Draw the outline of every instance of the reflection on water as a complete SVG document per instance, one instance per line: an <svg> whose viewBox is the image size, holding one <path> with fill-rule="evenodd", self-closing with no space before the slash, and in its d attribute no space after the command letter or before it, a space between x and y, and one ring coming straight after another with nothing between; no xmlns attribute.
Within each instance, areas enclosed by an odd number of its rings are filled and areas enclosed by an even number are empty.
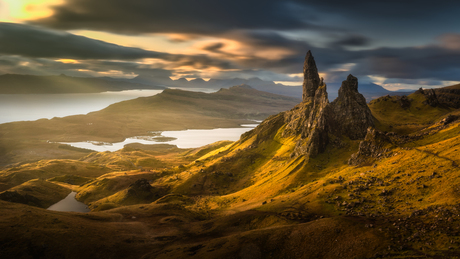
<svg viewBox="0 0 460 259"><path fill-rule="evenodd" d="M88 212L90 211L88 207L83 203L76 200L75 197L77 193L72 191L67 197L60 201L49 207L48 210L58 211L77 212Z"/></svg>
<svg viewBox="0 0 460 259"><path fill-rule="evenodd" d="M139 137L127 138L124 142L112 143L108 145L101 143L94 144L94 142L78 142L62 143L64 144L68 144L75 147L84 148L94 150L99 152L108 151L116 151L123 148L127 144L134 143L149 144L147 145L156 144L163 144L165 143L175 145L180 148L196 148L223 140L237 141L242 134L254 128L258 124L248 124L244 127L240 128L224 128L200 130L167 131L161 132L162 133L155 136Z"/></svg>
<svg viewBox="0 0 460 259"><path fill-rule="evenodd" d="M35 120L43 118L50 119L54 117L62 117L80 114L86 114L93 111L97 111L103 109L111 104L140 97L153 96L163 91L161 90L128 90L124 91L80 94L0 94L0 123L19 121Z"/></svg>
<svg viewBox="0 0 460 259"><path fill-rule="evenodd" d="M219 141L226 140L235 141L239 140L240 136L244 133L254 128L255 127L231 128L223 128L203 130L198 130L172 131L166 131L162 132L162 136L175 138L177 139L166 143L178 146L180 148L195 148L210 144Z"/></svg>

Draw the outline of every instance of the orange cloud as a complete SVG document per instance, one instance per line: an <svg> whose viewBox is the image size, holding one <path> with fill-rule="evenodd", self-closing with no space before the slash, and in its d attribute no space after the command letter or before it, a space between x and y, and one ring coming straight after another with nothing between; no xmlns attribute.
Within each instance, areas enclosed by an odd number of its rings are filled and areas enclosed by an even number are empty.
<svg viewBox="0 0 460 259"><path fill-rule="evenodd" d="M36 19L49 17L49 16L53 15L53 11L51 7L65 3L63 0L0 0L0 5L2 9L0 20L8 22L19 22L23 21Z"/></svg>

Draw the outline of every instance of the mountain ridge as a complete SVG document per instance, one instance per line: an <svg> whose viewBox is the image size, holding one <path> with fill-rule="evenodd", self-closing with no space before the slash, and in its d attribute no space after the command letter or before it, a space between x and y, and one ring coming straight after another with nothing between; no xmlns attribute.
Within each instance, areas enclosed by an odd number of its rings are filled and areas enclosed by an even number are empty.
<svg viewBox="0 0 460 259"><path fill-rule="evenodd" d="M288 86L270 81L265 81L257 77L246 79L239 78L227 79L210 79L206 81L201 78L197 78L190 81L184 78L173 80L166 76L139 75L131 79L126 79L106 77L74 77L63 75L45 76L12 74L0 75L0 94L39 94L62 93L95 93L107 91L117 91L139 89L192 88L199 88L215 90L222 88L228 88L236 85L247 84L258 90L298 98L302 93L302 86ZM413 92L409 90L402 91L389 91L378 85L374 84L361 84L361 91L368 101L384 95L409 94ZM329 92L330 101L333 101L337 96L337 92L341 85L335 83L329 85Z"/></svg>

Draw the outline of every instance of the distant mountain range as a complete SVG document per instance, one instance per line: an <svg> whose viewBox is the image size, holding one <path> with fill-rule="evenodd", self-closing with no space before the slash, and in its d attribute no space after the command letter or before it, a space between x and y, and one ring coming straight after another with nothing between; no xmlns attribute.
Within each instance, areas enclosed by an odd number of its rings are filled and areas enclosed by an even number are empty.
<svg viewBox="0 0 460 259"><path fill-rule="evenodd" d="M92 93L108 91L116 91L138 89L193 88L218 89L231 87L237 85L246 84L257 90L277 94L298 98L302 97L302 86L288 86L270 81L265 81L259 78L241 79L243 78L223 79L211 79L206 81L201 78L194 79L189 81L184 78L173 80L166 76L140 75L131 79L119 79L107 77L101 77L97 78L91 77L72 77L64 75L54 76L41 76L10 74L0 75L0 94L36 94L59 93ZM409 90L390 91L377 84L359 84L359 90L365 97L367 101L371 100L384 95L407 95L415 91ZM327 84L330 102L337 97L340 83L331 83Z"/></svg>
<svg viewBox="0 0 460 259"><path fill-rule="evenodd" d="M52 76L19 75L19 74L6 74L0 76L0 94L39 94L62 93L95 93L109 91L118 91L134 89L164 89L164 87L143 84L113 79L109 80L106 78L92 78L72 77L64 75Z"/></svg>
<svg viewBox="0 0 460 259"><path fill-rule="evenodd" d="M194 88L209 88L213 89L228 88L232 86L244 84L248 85L260 91L264 91L277 94L298 98L302 97L302 86L288 86L270 81L265 81L257 77L248 79L237 78L229 79L210 79L208 82L200 78L194 79L189 81L184 78L173 80L168 77L161 77L144 75L140 75L128 81L132 82L167 87ZM367 101L386 95L407 95L414 92L414 90L407 89L395 91L390 91L379 85L370 83L371 84L359 84L359 90L365 97ZM338 90L342 84L339 83L327 84L329 95L329 100L332 101L338 96Z"/></svg>

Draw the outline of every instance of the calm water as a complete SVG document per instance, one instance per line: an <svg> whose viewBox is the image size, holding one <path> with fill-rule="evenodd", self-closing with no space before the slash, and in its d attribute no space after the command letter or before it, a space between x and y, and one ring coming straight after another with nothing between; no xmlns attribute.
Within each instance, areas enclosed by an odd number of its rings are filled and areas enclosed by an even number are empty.
<svg viewBox="0 0 460 259"><path fill-rule="evenodd" d="M60 211L75 212L88 212L90 211L88 207L83 203L76 200L75 197L77 193L72 191L67 197L60 201L49 207L48 210Z"/></svg>
<svg viewBox="0 0 460 259"><path fill-rule="evenodd" d="M97 111L103 109L111 104L126 100L134 99L138 97L152 96L162 92L162 90L125 90L127 91L80 94L0 94L0 123L19 121L27 121L45 118L50 119L54 117L62 117L80 114L86 114L93 111Z"/></svg>
<svg viewBox="0 0 460 259"><path fill-rule="evenodd" d="M175 145L180 148L196 148L223 140L238 141L241 135L257 126L257 124L246 124L241 128L223 128L200 130L200 129L177 131L167 131L161 132L161 135L155 137L149 136L145 136L129 138L122 142L108 144L85 142L77 142L63 143L76 147L94 150L99 152L108 151L116 151L123 148L127 144L134 143L149 144L147 145L156 144L168 144ZM165 137L174 139L169 141L164 141Z"/></svg>

